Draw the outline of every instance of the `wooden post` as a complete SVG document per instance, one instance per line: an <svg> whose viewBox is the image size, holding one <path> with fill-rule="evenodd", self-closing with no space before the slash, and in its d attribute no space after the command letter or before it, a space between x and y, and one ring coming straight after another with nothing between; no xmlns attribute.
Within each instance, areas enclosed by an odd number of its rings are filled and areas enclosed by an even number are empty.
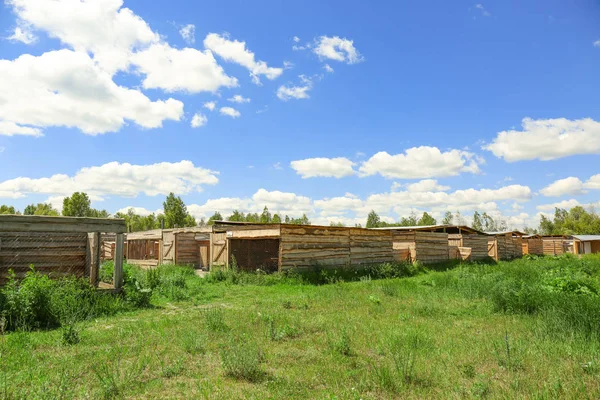
<svg viewBox="0 0 600 400"><path fill-rule="evenodd" d="M94 251L92 254L92 269L90 273L90 283L96 287L98 286L99 282L100 253L102 249L101 248L101 233L95 232L93 237L94 247Z"/></svg>
<svg viewBox="0 0 600 400"><path fill-rule="evenodd" d="M123 285L123 262L124 254L123 256L124 239L124 235L121 233L116 233L116 243L114 265L114 273L113 277L114 285L115 290L120 290Z"/></svg>

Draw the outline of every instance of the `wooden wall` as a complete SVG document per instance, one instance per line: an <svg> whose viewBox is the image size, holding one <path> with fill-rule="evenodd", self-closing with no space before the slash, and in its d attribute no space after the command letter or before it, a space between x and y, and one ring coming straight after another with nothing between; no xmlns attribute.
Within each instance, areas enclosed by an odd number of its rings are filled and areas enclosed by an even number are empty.
<svg viewBox="0 0 600 400"><path fill-rule="evenodd" d="M560 255L565 253L565 238L543 238L543 255Z"/></svg>
<svg viewBox="0 0 600 400"><path fill-rule="evenodd" d="M295 227L282 225L281 227L279 265L279 271L291 269L309 269L318 266L335 268L350 266L350 240L349 229L340 229L320 227L304 226L299 226Z"/></svg>
<svg viewBox="0 0 600 400"><path fill-rule="evenodd" d="M54 277L72 275L83 277L87 275L86 266L90 256L88 246L88 233L35 232L0 232L0 281L5 281L8 275L9 268L13 270L18 277L23 277L33 264L37 271L50 274Z"/></svg>
<svg viewBox="0 0 600 400"><path fill-rule="evenodd" d="M422 232L418 231L414 232L392 231L393 248L395 259L399 261L407 260L412 262L417 261L425 263L441 262L446 261L450 258L450 251L449 238L447 233Z"/></svg>
<svg viewBox="0 0 600 400"><path fill-rule="evenodd" d="M350 264L355 267L365 265L390 262L394 261L391 232L387 231L370 230L355 228L349 228L349 234L350 256Z"/></svg>
<svg viewBox="0 0 600 400"><path fill-rule="evenodd" d="M175 263L179 265L199 265L200 261L200 256L199 245L195 238L196 232L175 232Z"/></svg>
<svg viewBox="0 0 600 400"><path fill-rule="evenodd" d="M523 245L522 243L523 250L523 254L544 255L544 244L542 238L530 238L528 239L523 239Z"/></svg>
<svg viewBox="0 0 600 400"><path fill-rule="evenodd" d="M502 260L510 260L516 258L522 257L523 253L523 249L522 238L518 237L513 238L511 233L504 235L492 236L488 238L488 254L497 261Z"/></svg>
<svg viewBox="0 0 600 400"><path fill-rule="evenodd" d="M449 246L451 247L450 254L450 258L455 258L459 259L476 261L488 258L488 236L473 234L449 234L448 237Z"/></svg>

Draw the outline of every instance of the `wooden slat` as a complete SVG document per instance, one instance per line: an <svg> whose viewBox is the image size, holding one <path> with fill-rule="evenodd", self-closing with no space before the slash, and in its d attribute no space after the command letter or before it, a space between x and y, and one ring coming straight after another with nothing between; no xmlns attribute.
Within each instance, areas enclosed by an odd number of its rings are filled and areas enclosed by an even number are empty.
<svg viewBox="0 0 600 400"><path fill-rule="evenodd" d="M109 232L122 233L126 232L125 219L96 218L60 217L21 215L0 215L0 231L5 232L79 232L83 233L98 232Z"/></svg>

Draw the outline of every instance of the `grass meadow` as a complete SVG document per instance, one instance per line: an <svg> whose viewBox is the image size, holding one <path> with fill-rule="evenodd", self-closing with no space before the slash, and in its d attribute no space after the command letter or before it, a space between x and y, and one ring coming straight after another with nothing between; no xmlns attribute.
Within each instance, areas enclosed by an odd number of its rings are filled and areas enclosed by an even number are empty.
<svg viewBox="0 0 600 400"><path fill-rule="evenodd" d="M3 330L0 340L0 395L6 399L135 398L273 399L508 398L557 399L600 399L600 257L534 257L510 262L429 267L383 266L351 275L320 271L307 275L274 275L215 272L202 279L187 267L166 266L147 273L128 266L125 293L117 298L64 289L71 286L51 283L32 273L30 288L15 284L2 290ZM69 294L75 309L60 300ZM110 277L110 266L106 266L105 277ZM52 289L35 289L46 284ZM30 307L25 314L18 307Z"/></svg>

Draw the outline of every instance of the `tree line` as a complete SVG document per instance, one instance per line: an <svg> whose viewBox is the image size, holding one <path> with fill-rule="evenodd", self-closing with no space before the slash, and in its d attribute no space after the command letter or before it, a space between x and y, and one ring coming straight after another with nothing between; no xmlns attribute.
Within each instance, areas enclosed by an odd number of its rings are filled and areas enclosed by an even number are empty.
<svg viewBox="0 0 600 400"><path fill-rule="evenodd" d="M144 216L136 214L132 207L126 212L117 212L113 218L121 218L125 220L129 232L133 232L164 228L163 229L212 225L216 221L230 221L269 224L285 223L301 225L311 225L305 213L299 218L272 214L265 205L262 213L244 213L236 210L229 216L225 218L217 210L207 221L203 218L197 221L188 211L187 207L181 198L170 192L163 203L163 212ZM25 207L22 214L27 215L65 216L107 218L112 216L105 210L99 210L92 207L90 197L85 192L76 192L71 196L64 198L62 212L60 212L47 203L32 204ZM0 205L0 214L11 214L22 215L14 206Z"/></svg>
<svg viewBox="0 0 600 400"><path fill-rule="evenodd" d="M116 213L113 217L125 219L129 232L140 231L163 228L174 228L212 225L216 221L225 221L270 224L284 223L302 225L310 225L310 221L304 213L299 219L276 213L272 214L266 205L261 213L245 213L235 209L230 216L225 217L217 210L207 221L203 218L197 220L189 213L185 204L180 197L171 192L163 203L163 212L144 216L136 214L132 208L125 213ZM542 215L539 228L524 228L525 233L539 233L545 235L600 234L600 217L593 208L588 209L579 206L569 209L556 208L552 219ZM35 215L89 217L107 218L111 216L107 211L93 208L89 196L83 192L75 192L71 196L64 198L62 212L60 212L47 203L29 204L23 211L23 215ZM365 227L369 228L403 226L418 226L437 225L437 220L425 211L420 217L414 211L407 217L402 217L399 222L389 223L381 220L380 216L373 209L368 215ZM471 227L477 230L485 232L505 231L509 229L505 219L495 219L485 212L474 211ZM464 217L459 212L453 213L447 210L440 224L449 225L466 225ZM0 214L22 214L14 206L0 205ZM340 222L331 222L330 226L345 226Z"/></svg>

